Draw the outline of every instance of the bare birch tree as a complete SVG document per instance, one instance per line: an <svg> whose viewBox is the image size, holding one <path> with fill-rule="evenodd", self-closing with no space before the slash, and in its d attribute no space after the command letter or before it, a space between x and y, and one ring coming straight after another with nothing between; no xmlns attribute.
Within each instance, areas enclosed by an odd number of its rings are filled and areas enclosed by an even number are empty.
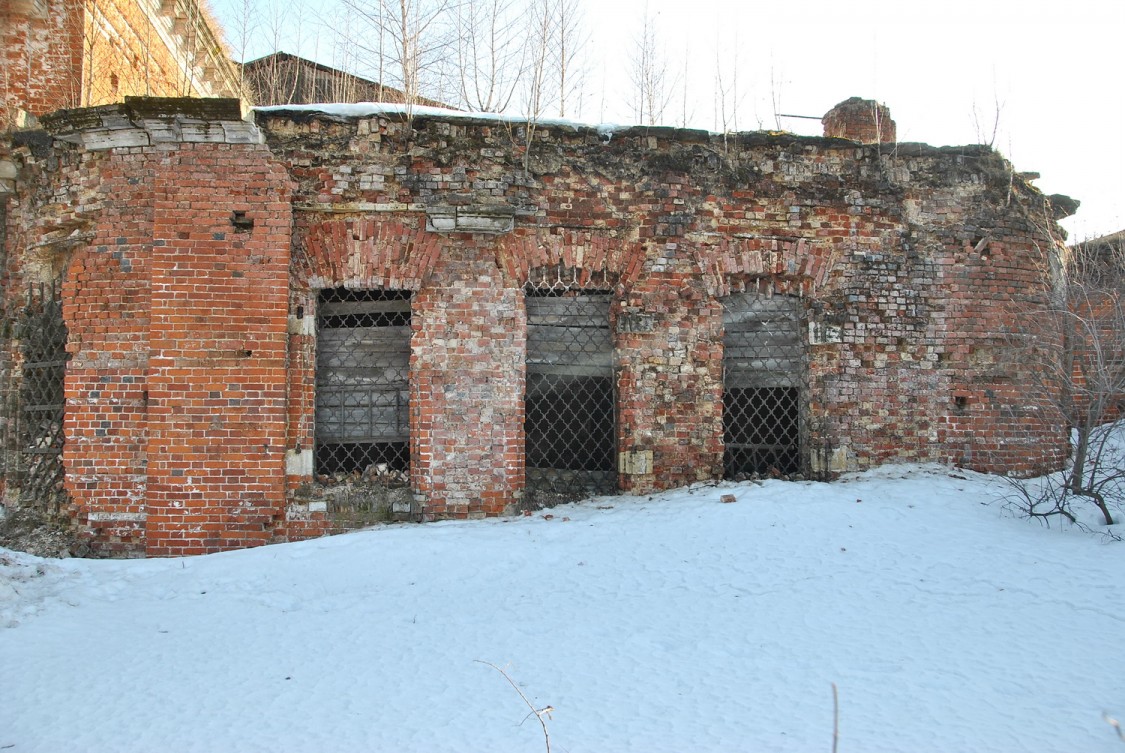
<svg viewBox="0 0 1125 753"><path fill-rule="evenodd" d="M725 134L732 130L731 125L732 94L725 73L725 64L722 58L722 52L720 47L717 43L716 47L713 103L714 109L714 129L719 132Z"/></svg>
<svg viewBox="0 0 1125 753"><path fill-rule="evenodd" d="M252 0L238 0L233 23L227 33L227 39L238 62L239 78L239 88L245 97L248 89L245 66L252 39L256 32L258 21L257 4Z"/></svg>
<svg viewBox="0 0 1125 753"><path fill-rule="evenodd" d="M553 75L557 83L557 111L560 118L566 118L573 109L572 105L575 99L581 100L584 76L585 72L581 64L583 52L587 43L587 35L584 18L579 0L555 0L554 7L553 41L551 47L551 58L554 70Z"/></svg>
<svg viewBox="0 0 1125 753"><path fill-rule="evenodd" d="M525 119L524 170L528 172L531 150L538 122L546 108L550 106L551 92L546 85L549 74L555 23L555 0L532 0L528 14L527 39L522 84L523 107Z"/></svg>
<svg viewBox="0 0 1125 753"><path fill-rule="evenodd" d="M638 123L654 125L662 121L669 101L671 84L668 74L667 60L659 40L655 19L646 3L643 14L641 31L635 39L630 58L630 76L632 88L630 101L634 115Z"/></svg>
<svg viewBox="0 0 1125 753"><path fill-rule="evenodd" d="M771 59L770 76L770 97L774 120L775 129L779 131L783 130L781 119L782 107L782 98L785 80L782 71L773 64Z"/></svg>
<svg viewBox="0 0 1125 753"><path fill-rule="evenodd" d="M745 93L740 83L739 72L741 67L739 57L740 46L737 27L729 45L723 44L721 40L721 30L717 30L715 53L715 72L713 85L714 117L714 129L722 133L738 132L739 128L739 115L744 105Z"/></svg>
<svg viewBox="0 0 1125 753"><path fill-rule="evenodd" d="M441 78L449 75L448 62L455 44L454 35L455 30L452 0L341 0L343 6L352 12L356 25L353 40L359 52L370 60L369 65L377 69L380 82L389 77L403 92L408 118L416 105L430 92L440 95L446 85Z"/></svg>
<svg viewBox="0 0 1125 753"><path fill-rule="evenodd" d="M527 60L527 39L518 20L522 7L513 0L464 0L454 11L456 27L456 55L460 102L466 109L484 112L504 112L514 97Z"/></svg>

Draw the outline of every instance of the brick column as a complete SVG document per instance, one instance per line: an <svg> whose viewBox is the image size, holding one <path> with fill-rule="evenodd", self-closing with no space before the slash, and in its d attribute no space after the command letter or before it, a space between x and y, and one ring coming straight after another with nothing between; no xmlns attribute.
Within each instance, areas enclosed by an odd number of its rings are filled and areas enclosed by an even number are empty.
<svg viewBox="0 0 1125 753"><path fill-rule="evenodd" d="M704 290L702 273L686 251L668 243L657 258L649 258L637 281L622 299L616 318L615 335L617 370L620 486L624 490L640 494L722 476L722 306Z"/></svg>
<svg viewBox="0 0 1125 753"><path fill-rule="evenodd" d="M267 543L284 517L285 483L287 301L291 218L287 175L262 146L185 145L169 157L157 175L151 267L152 285L148 423L147 550L148 555L198 554Z"/></svg>
<svg viewBox="0 0 1125 753"><path fill-rule="evenodd" d="M72 500L78 532L99 554L136 555L144 554L146 419L150 275L148 270L152 233L151 191L154 167L149 155L125 152L107 155L96 173L101 191L115 198L106 204L96 224L90 244L77 250L69 263L63 286L64 316L68 329L68 349L72 356L65 378L66 398L64 459L66 488Z"/></svg>
<svg viewBox="0 0 1125 753"><path fill-rule="evenodd" d="M411 368L411 466L413 487L422 497L425 518L461 518L500 514L515 507L524 483L523 429L526 338L526 315L522 292L503 277L490 242L454 238L415 298Z"/></svg>

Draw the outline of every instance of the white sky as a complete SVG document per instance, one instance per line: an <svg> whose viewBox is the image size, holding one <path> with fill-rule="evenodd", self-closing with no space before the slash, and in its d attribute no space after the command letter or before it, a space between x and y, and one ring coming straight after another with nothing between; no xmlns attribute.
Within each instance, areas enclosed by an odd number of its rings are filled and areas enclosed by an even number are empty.
<svg viewBox="0 0 1125 753"><path fill-rule="evenodd" d="M668 58L668 77L676 83L664 120L681 126L686 106L688 126L718 130L713 83L719 58L727 77L738 67L738 130L778 127L774 112L818 116L851 95L877 99L888 105L897 124L899 140L944 145L990 141L1021 170L1042 173L1036 185L1046 193L1065 193L1083 202L1078 214L1063 223L1075 240L1125 229L1125 154L1119 134L1125 121L1121 44L1125 43L1125 5L1107 0L1072 0L1048 3L1037 0L946 0L940 3L879 0L789 0L783 3L750 3L725 0L647 0ZM588 94L579 111L567 115L591 122L631 122L629 60L644 12L644 0L584 0L590 40L585 61ZM260 18L247 58L270 52L274 46L333 64L330 26L315 22L333 0L211 0L230 37L249 2ZM811 120L781 119L781 128L799 133L820 134L820 123ZM997 110L1000 124L992 136Z"/></svg>

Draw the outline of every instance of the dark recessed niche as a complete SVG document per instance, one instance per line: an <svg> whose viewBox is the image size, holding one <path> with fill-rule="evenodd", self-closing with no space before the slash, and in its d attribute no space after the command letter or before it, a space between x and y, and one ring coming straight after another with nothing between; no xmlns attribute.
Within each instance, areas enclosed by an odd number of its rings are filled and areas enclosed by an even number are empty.
<svg viewBox="0 0 1125 753"><path fill-rule="evenodd" d="M236 230L243 231L248 231L254 228L254 222L253 218L248 217L246 211L234 210L231 216L231 224Z"/></svg>

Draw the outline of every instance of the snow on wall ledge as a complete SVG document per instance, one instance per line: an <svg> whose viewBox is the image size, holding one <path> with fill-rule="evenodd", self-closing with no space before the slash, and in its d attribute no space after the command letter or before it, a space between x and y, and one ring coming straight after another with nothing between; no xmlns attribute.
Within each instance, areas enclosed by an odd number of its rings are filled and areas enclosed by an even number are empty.
<svg viewBox="0 0 1125 753"><path fill-rule="evenodd" d="M936 461L1023 474L1062 463L1066 444L1005 344L1016 313L1044 302L1050 290L1048 254L1061 240L1051 202L987 147L936 147L762 133L720 135L674 129L552 123L384 107L262 108L246 123L230 107L139 101L44 119L53 138L18 135L0 154L18 169L5 214L9 312L27 284L62 277L68 341L64 466L73 522L97 552L125 555L191 554L313 536L392 517L425 519L498 515L525 505L526 286L548 279L609 295L617 488L639 494L721 476L724 468L724 300L737 293L790 297L802 320L795 428L800 474L821 477L891 461ZM319 291L338 288L411 294L407 494L347 507L360 490L327 487L315 460ZM760 327L765 355L742 367L770 373L771 324ZM16 364L19 341L7 341Z"/></svg>

